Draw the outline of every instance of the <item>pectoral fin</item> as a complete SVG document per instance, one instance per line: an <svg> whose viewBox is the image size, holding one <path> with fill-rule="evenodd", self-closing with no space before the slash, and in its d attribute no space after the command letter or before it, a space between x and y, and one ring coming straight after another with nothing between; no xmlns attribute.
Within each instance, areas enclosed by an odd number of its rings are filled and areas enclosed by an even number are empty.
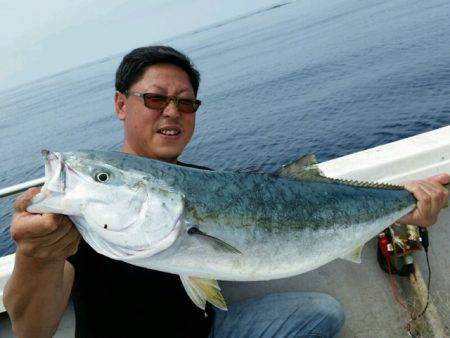
<svg viewBox="0 0 450 338"><path fill-rule="evenodd" d="M226 252L237 254L242 254L240 251L227 243L215 237L209 235L203 232L197 228L196 227L192 227L188 229L188 234L194 236L199 236L209 244L215 248L216 250Z"/></svg>
<svg viewBox="0 0 450 338"><path fill-rule="evenodd" d="M210 303L218 308L226 311L227 309L226 303L223 297L220 292L220 288L216 280L180 275L181 280L184 287L191 300L195 303L195 305L204 310L205 310L206 301L210 302Z"/></svg>
<svg viewBox="0 0 450 338"><path fill-rule="evenodd" d="M341 257L340 258L356 263L361 263L361 255L363 247L363 245L362 245L360 246L359 246L353 251L349 254Z"/></svg>

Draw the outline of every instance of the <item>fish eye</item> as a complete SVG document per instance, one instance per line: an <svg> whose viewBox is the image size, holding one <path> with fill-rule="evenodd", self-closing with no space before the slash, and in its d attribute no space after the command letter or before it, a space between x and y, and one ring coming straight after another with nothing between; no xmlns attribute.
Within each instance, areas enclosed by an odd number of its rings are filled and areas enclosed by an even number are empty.
<svg viewBox="0 0 450 338"><path fill-rule="evenodd" d="M95 174L95 180L98 182L103 182L101 183L108 181L110 177L110 174L106 172L99 172Z"/></svg>

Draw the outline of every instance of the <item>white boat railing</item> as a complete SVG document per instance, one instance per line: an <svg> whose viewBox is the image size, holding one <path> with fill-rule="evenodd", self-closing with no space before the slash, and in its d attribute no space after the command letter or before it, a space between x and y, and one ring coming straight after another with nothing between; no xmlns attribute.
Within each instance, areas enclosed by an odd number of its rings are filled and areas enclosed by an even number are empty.
<svg viewBox="0 0 450 338"><path fill-rule="evenodd" d="M44 184L44 177L36 179L35 179L12 186L0 189L0 198L6 197L12 195L20 193L32 187L36 187L41 186Z"/></svg>
<svg viewBox="0 0 450 338"><path fill-rule="evenodd" d="M418 179L444 172L450 173L450 126L439 129L387 144L321 163L318 167L328 176L342 178L395 183L399 183L409 180ZM0 258L0 312L5 311L2 300L3 290L5 284L11 274L14 264L14 254ZM6 196L23 191L30 187L42 185L45 179L41 178L0 190L0 196Z"/></svg>

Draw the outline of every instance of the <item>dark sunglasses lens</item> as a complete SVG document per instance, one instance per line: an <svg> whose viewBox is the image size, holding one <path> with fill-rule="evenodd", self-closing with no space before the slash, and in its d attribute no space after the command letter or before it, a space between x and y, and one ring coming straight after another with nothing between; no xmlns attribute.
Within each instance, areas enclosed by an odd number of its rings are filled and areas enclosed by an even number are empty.
<svg viewBox="0 0 450 338"><path fill-rule="evenodd" d="M178 100L178 110L184 113L193 113L197 110L199 105L198 104L195 100L182 99Z"/></svg>
<svg viewBox="0 0 450 338"><path fill-rule="evenodd" d="M151 109L161 109L165 107L169 98L165 96L161 95L146 95L145 94L144 99L145 106Z"/></svg>
<svg viewBox="0 0 450 338"><path fill-rule="evenodd" d="M156 110L160 110L164 109L168 105L171 98L163 95L155 94L144 94L144 103L147 108ZM177 105L177 109L181 112L186 113L193 113L197 110L200 105L200 100L182 99L178 99Z"/></svg>

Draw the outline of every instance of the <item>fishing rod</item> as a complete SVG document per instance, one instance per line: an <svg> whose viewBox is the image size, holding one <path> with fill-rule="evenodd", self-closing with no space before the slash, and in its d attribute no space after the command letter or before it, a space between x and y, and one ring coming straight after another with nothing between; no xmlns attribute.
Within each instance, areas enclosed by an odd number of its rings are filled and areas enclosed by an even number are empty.
<svg viewBox="0 0 450 338"><path fill-rule="evenodd" d="M44 176L43 178L40 178L24 182L19 184L4 188L0 189L0 198L2 198L20 193L32 187L38 187L43 185L45 180Z"/></svg>

